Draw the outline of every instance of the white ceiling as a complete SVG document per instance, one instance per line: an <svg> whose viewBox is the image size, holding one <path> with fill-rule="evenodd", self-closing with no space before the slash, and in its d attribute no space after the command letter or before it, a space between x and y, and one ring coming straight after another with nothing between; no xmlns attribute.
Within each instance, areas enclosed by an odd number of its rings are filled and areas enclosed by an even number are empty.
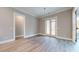
<svg viewBox="0 0 79 59"><path fill-rule="evenodd" d="M45 13L44 15L44 7L16 7L14 9L21 11L21 12L29 14L35 17L44 17L46 15L51 15L65 10L71 9L71 7L45 7L46 8Z"/></svg>

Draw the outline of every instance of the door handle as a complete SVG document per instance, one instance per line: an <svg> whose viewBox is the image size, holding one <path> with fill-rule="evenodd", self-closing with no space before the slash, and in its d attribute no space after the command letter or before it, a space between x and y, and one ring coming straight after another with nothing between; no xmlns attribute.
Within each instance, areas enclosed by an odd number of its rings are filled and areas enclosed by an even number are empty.
<svg viewBox="0 0 79 59"><path fill-rule="evenodd" d="M75 29L79 29L78 27Z"/></svg>

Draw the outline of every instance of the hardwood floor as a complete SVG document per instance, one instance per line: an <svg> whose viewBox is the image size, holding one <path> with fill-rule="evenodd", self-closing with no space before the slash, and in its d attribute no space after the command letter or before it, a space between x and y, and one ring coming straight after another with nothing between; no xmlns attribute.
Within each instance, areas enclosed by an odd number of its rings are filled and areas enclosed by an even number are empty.
<svg viewBox="0 0 79 59"><path fill-rule="evenodd" d="M72 52L76 51L75 52L79 51L79 42L75 44L70 41L62 40L57 39L55 38L44 36L37 36L30 38L26 39L22 38L18 38L14 41L4 44L1 44L0 47L0 51L3 52L68 52L66 51L71 52L74 51Z"/></svg>

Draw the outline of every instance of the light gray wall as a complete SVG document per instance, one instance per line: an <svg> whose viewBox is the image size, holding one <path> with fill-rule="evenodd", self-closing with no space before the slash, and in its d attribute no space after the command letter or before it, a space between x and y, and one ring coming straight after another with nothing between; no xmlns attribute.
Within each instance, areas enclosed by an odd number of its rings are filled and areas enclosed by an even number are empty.
<svg viewBox="0 0 79 59"><path fill-rule="evenodd" d="M25 18L24 15L20 14L22 13L15 12L15 33L16 37L19 36L25 35L24 34L24 22Z"/></svg>
<svg viewBox="0 0 79 59"><path fill-rule="evenodd" d="M52 15L53 16L49 16L46 18L55 17L57 16L57 34L56 32L57 36L71 39L72 37L72 10L66 10L68 11L65 11ZM45 34L45 21L42 21L42 19L40 19L40 25L39 30L40 28L39 33L41 33Z"/></svg>
<svg viewBox="0 0 79 59"><path fill-rule="evenodd" d="M32 35L37 34L38 29L37 31L38 28L37 25L38 25L37 20L36 18L32 16L27 14L26 16L25 25L25 35L28 36Z"/></svg>
<svg viewBox="0 0 79 59"><path fill-rule="evenodd" d="M27 14L24 13L17 10L15 10L16 12L22 14L24 17L25 15L25 37L32 36L30 35L38 34L38 21L34 16Z"/></svg>
<svg viewBox="0 0 79 59"><path fill-rule="evenodd" d="M25 15L25 23L24 21L25 25L25 37L32 36L30 35L38 34L38 23L37 19L33 16L19 11L17 10L15 10L16 12L22 14L24 17Z"/></svg>
<svg viewBox="0 0 79 59"><path fill-rule="evenodd" d="M13 34L14 36L13 27L13 18L14 20L13 15L13 9L9 8L6 8L0 7L0 42L10 40L14 38Z"/></svg>

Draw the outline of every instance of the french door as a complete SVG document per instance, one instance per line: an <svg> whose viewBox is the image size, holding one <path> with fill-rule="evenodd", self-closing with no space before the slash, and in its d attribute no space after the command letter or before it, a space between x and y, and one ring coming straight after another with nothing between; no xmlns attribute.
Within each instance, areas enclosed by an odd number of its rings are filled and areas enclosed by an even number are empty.
<svg viewBox="0 0 79 59"><path fill-rule="evenodd" d="M52 19L50 23L50 27L51 31L50 29L50 35L55 36L56 34L56 20Z"/></svg>
<svg viewBox="0 0 79 59"><path fill-rule="evenodd" d="M46 23L45 33L48 35L50 35L50 20L46 20L45 24Z"/></svg>
<svg viewBox="0 0 79 59"><path fill-rule="evenodd" d="M54 36L56 35L56 18L53 18L49 20L46 20L45 24L46 22L46 27L45 30L46 28L45 32L47 35Z"/></svg>

